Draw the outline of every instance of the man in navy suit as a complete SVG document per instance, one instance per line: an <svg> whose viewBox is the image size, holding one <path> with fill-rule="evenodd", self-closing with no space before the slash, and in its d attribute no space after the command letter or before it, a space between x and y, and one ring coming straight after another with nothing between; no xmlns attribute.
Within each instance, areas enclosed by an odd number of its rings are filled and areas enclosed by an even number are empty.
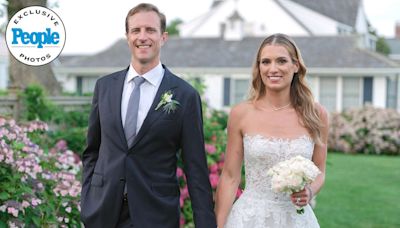
<svg viewBox="0 0 400 228"><path fill-rule="evenodd" d="M209 183L204 144L201 101L198 92L186 82L169 71L160 61L160 50L167 39L166 18L154 5L142 3L130 10L126 18L126 36L132 56L130 66L126 69L100 78L96 83L89 122L87 141L87 147L83 153L83 182L81 204L81 218L86 227L96 227L175 228L179 227L180 210L179 205L179 187L176 175L178 151L181 151L196 227L201 228L216 228L211 187ZM136 83L138 84L140 99L134 126L130 126L125 120L132 114L130 98ZM125 134L126 130L131 130L137 128L132 137L128 140ZM138 83L136 77L143 77L143 83Z"/></svg>

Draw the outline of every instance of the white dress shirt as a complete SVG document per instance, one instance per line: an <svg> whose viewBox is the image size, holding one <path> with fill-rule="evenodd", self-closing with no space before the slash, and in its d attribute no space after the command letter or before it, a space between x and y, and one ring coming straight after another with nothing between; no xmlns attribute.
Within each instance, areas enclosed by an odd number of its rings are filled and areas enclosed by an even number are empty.
<svg viewBox="0 0 400 228"><path fill-rule="evenodd" d="M140 97L138 113L137 126L137 133L142 125L146 117L153 102L155 96L161 83L162 79L164 75L164 70L160 62L157 66L146 73L140 76L146 78L145 82L141 86ZM130 96L134 87L134 83L133 78L139 75L131 65L130 66L125 79L122 96L121 103L121 117L123 126L125 126L125 119L127 111Z"/></svg>

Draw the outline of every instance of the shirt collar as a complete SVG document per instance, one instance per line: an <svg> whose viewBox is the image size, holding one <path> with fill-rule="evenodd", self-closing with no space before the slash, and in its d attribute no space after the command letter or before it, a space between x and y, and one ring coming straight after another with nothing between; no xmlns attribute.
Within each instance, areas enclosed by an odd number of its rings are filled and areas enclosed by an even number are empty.
<svg viewBox="0 0 400 228"><path fill-rule="evenodd" d="M154 86L158 86L161 82L162 79L164 75L164 69L162 66L161 62L159 62L159 64L155 67L141 76L145 78L147 82ZM139 75L133 67L134 66L130 65L128 71L126 79L126 83L130 82L133 78Z"/></svg>

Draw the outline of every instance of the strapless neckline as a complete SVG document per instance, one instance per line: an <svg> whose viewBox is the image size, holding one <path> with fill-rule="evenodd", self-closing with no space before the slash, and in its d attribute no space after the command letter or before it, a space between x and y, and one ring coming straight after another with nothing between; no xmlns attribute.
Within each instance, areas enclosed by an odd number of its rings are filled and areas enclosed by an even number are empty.
<svg viewBox="0 0 400 228"><path fill-rule="evenodd" d="M314 143L314 140L309 136L305 134L300 135L296 137L290 138L271 136L266 136L262 134L256 133L252 134L248 133L245 133L243 136L244 139L258 139L267 141L272 142L278 142L289 143L295 141L303 140L308 141L312 143Z"/></svg>

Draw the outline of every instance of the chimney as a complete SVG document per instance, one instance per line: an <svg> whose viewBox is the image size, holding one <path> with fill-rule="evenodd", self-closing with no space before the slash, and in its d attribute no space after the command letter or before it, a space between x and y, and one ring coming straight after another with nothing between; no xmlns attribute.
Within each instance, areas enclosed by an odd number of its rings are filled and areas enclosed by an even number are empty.
<svg viewBox="0 0 400 228"><path fill-rule="evenodd" d="M395 38L400 39L400 21L398 21L396 22L395 31Z"/></svg>

